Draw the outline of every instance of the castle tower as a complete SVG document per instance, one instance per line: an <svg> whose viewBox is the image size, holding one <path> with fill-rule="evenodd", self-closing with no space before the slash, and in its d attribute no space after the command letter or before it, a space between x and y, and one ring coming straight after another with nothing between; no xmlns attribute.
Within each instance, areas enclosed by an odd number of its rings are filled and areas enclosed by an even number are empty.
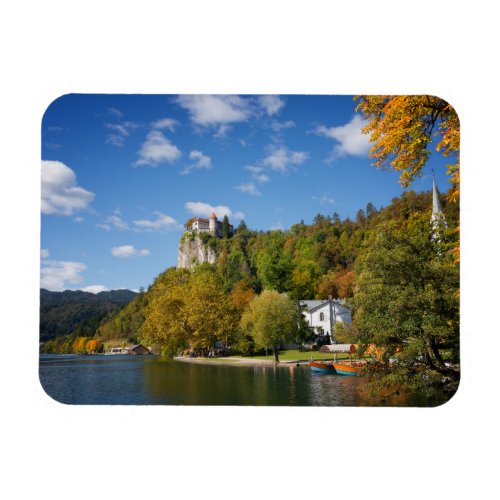
<svg viewBox="0 0 500 500"><path fill-rule="evenodd" d="M215 214L215 213L212 212L209 219L209 234L212 236L217 236L217 218Z"/></svg>

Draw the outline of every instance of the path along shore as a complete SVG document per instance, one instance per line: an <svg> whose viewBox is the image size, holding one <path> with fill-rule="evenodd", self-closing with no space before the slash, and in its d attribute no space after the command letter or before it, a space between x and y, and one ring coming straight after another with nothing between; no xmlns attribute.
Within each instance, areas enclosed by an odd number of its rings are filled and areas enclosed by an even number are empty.
<svg viewBox="0 0 500 500"><path fill-rule="evenodd" d="M181 356L174 357L174 359L178 361L193 363L224 365L251 366L259 365L276 366L281 366L288 367L301 364L307 364L308 360L289 360L281 361L277 363L272 359L267 360L250 358L233 357L213 358L207 358L201 357L193 358Z"/></svg>

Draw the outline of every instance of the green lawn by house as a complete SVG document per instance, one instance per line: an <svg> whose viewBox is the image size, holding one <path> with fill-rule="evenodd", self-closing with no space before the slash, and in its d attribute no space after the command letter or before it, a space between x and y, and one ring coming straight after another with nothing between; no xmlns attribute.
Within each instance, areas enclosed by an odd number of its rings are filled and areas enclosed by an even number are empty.
<svg viewBox="0 0 500 500"><path fill-rule="evenodd" d="M333 359L333 354L329 353L321 353L317 351L307 351L303 352L296 350L288 350L284 351L279 351L279 357L280 361L305 360L309 361L312 356L315 359ZM247 358L254 359L266 359L273 360L273 355L270 349L267 357L264 355L249 357ZM337 355L337 359L349 359L349 355L342 353Z"/></svg>

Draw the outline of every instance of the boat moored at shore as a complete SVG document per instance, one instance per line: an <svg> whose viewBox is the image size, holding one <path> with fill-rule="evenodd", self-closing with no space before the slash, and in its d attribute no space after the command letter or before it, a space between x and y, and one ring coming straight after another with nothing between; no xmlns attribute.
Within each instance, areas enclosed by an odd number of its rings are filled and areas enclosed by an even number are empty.
<svg viewBox="0 0 500 500"><path fill-rule="evenodd" d="M332 361L318 360L312 360L308 362L310 367L313 372L324 373L335 373L335 369L333 365Z"/></svg>

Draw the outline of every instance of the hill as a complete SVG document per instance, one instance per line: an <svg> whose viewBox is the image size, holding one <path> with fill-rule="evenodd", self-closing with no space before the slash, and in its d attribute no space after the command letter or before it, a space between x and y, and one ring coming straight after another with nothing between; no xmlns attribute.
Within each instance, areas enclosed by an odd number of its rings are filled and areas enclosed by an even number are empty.
<svg viewBox="0 0 500 500"><path fill-rule="evenodd" d="M40 341L43 342L61 336L72 334L83 336L93 336L100 323L111 314L117 312L134 299L137 293L129 290L117 290L105 291L95 294L78 290L76 291L66 290L62 292L54 292L44 289L40 289Z"/></svg>

